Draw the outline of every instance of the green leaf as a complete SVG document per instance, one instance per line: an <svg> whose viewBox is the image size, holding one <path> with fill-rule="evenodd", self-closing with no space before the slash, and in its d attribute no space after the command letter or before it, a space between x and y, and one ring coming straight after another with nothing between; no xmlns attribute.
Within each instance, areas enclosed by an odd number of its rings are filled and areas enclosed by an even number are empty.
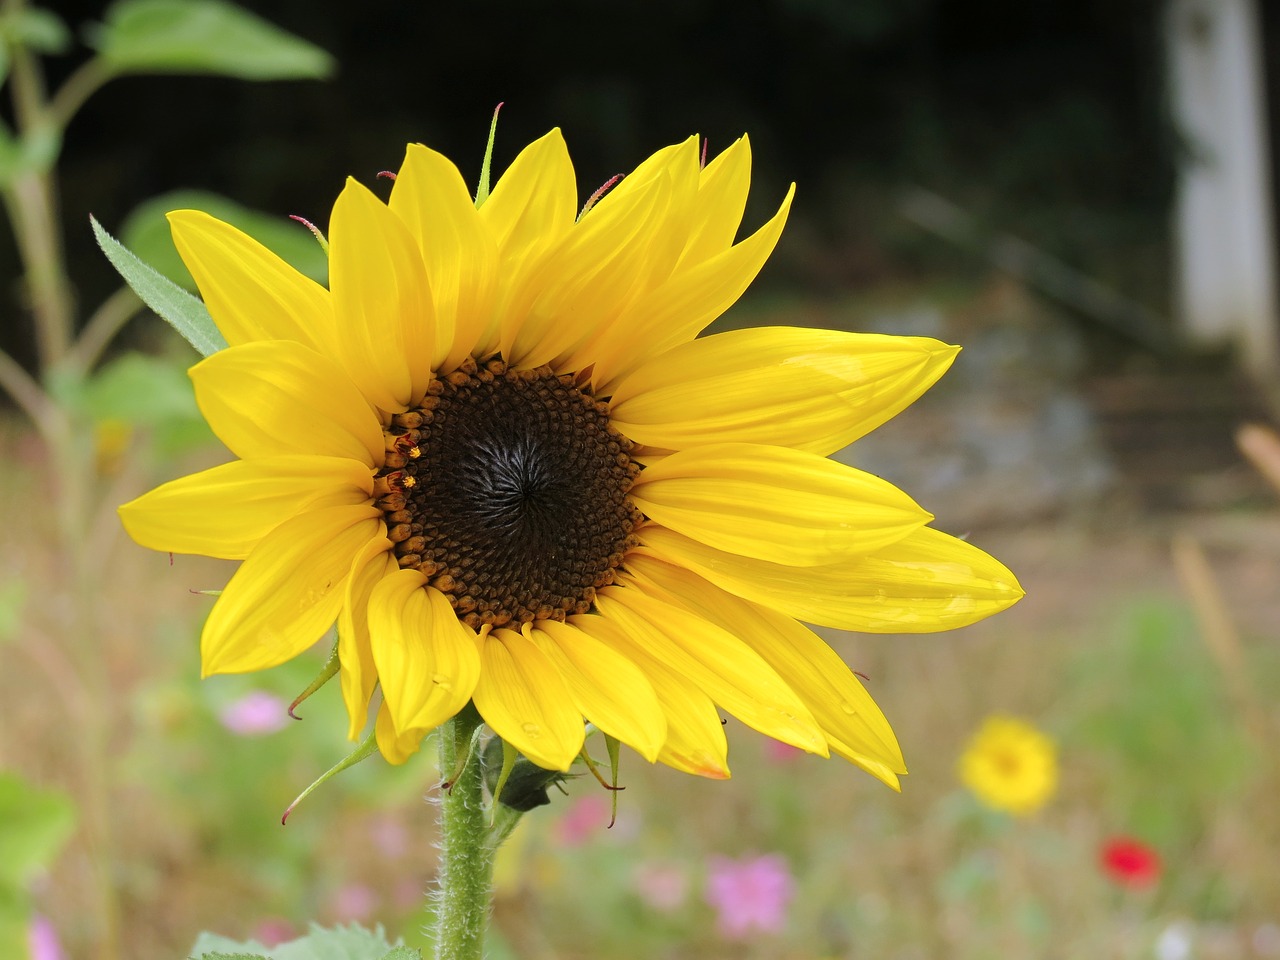
<svg viewBox="0 0 1280 960"><path fill-rule="evenodd" d="M216 327L203 303L147 265L116 240L91 216L91 224L98 242L104 253L128 284L149 307L178 331L204 357L227 347L225 339Z"/></svg>
<svg viewBox="0 0 1280 960"><path fill-rule="evenodd" d="M170 280L190 291L197 289L174 245L166 214L176 209L199 209L238 228L270 249L305 275L321 283L326 282L328 261L322 249L307 229L289 219L252 210L222 196L205 191L185 190L167 193L150 199L136 208L126 217L120 232L121 241L141 259Z"/></svg>
<svg viewBox="0 0 1280 960"><path fill-rule="evenodd" d="M52 11L41 8L23 9L17 16L4 20L4 38L14 45L20 45L40 54L63 54L70 48L71 34L64 21Z"/></svg>
<svg viewBox="0 0 1280 960"><path fill-rule="evenodd" d="M7 128L0 127L0 183L10 183L23 173L49 170L60 153L62 142L60 130L49 126L35 126L16 139Z"/></svg>
<svg viewBox="0 0 1280 960"><path fill-rule="evenodd" d="M70 800L60 792L36 788L12 773L0 772L0 887L18 888L23 886L32 874L49 865L72 833L75 820L74 808Z"/></svg>
<svg viewBox="0 0 1280 960"><path fill-rule="evenodd" d="M262 954L256 954L240 953L230 954L218 952L202 954L201 960L270 960Z"/></svg>
<svg viewBox="0 0 1280 960"><path fill-rule="evenodd" d="M157 358L135 353L130 353L113 360L84 385L78 405L96 420L123 420L134 425L155 426L175 419L202 420L190 382L184 370Z"/></svg>
<svg viewBox="0 0 1280 960"><path fill-rule="evenodd" d="M112 71L120 73L209 73L249 80L320 79L330 76L336 67L333 58L325 51L235 5L217 0L121 0L108 10L105 23L90 33L89 40Z"/></svg>
<svg viewBox="0 0 1280 960"><path fill-rule="evenodd" d="M399 954L395 951L406 949L400 944L389 944L381 927L372 932L354 924L327 929L313 924L308 934L304 937L268 948L255 941L239 942L208 933L201 933L189 955L196 960L223 960L252 951L266 960L417 960L421 956L415 951Z"/></svg>
<svg viewBox="0 0 1280 960"><path fill-rule="evenodd" d="M394 949L389 953L384 956L381 960L422 960L421 952L417 949L403 946Z"/></svg>
<svg viewBox="0 0 1280 960"><path fill-rule="evenodd" d="M16 634L26 602L28 591L26 581L18 574L12 572L0 586L0 643L12 639Z"/></svg>
<svg viewBox="0 0 1280 960"><path fill-rule="evenodd" d="M22 958L28 956L29 928L31 920L31 911L28 899L22 891L0 892L0 956Z"/></svg>

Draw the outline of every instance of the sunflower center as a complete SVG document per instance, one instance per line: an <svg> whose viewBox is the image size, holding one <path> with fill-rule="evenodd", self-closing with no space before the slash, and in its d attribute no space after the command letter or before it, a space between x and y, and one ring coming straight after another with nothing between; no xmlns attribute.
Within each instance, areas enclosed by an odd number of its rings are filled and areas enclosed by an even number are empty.
<svg viewBox="0 0 1280 960"><path fill-rule="evenodd" d="M374 484L400 567L420 570L450 600L460 619L471 626L520 624L589 611L597 589L611 583L642 517L626 494L639 469L627 455L632 446L609 422L607 407L576 387L572 376L558 377L547 369L513 370L497 359L480 368L469 359L459 371L433 381L420 405L396 417L384 433L387 459Z"/></svg>

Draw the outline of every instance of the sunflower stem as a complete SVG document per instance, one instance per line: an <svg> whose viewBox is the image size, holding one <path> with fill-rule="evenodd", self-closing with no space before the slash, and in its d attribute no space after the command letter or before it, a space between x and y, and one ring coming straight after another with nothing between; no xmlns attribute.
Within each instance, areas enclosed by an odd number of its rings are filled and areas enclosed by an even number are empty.
<svg viewBox="0 0 1280 960"><path fill-rule="evenodd" d="M434 943L436 960L481 960L491 900L493 853L488 841L489 827L482 790L483 767L478 756L470 756L475 732L482 721L474 708L468 707L442 726L439 733L440 769L443 774L461 768L460 773L442 795L440 802L440 850Z"/></svg>

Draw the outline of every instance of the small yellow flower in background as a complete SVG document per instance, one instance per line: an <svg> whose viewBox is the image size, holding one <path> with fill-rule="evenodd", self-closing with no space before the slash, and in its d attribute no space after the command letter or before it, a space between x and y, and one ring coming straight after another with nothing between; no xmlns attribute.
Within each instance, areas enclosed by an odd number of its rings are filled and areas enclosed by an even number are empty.
<svg viewBox="0 0 1280 960"><path fill-rule="evenodd" d="M959 761L959 775L964 784L988 807L1018 815L1028 815L1041 808L1052 796L1056 789L1058 774L1055 744L1047 735L1025 721L1010 716L993 716L988 718L969 742Z"/></svg>
<svg viewBox="0 0 1280 960"><path fill-rule="evenodd" d="M376 742L388 761L403 763L429 732L471 702L501 739L544 768L566 770L584 747L584 718L647 758L703 777L729 776L720 708L767 735L811 753L843 756L895 788L906 766L890 725L850 669L803 621L863 632L932 632L966 625L1011 606L1023 593L1012 573L978 548L926 526L933 517L891 484L828 457L899 413L943 374L959 349L930 339L776 327L697 335L740 297L772 251L788 214L791 190L767 223L736 242L750 182L750 148L745 136L704 166L696 136L657 152L581 214L568 149L557 129L523 150L479 206L451 161L422 145L410 145L386 202L351 179L335 203L329 227L330 289L315 284L234 227L191 209L169 214L175 241L229 347L191 369L198 404L213 430L239 460L166 484L120 509L128 533L147 548L243 560L208 616L201 643L204 674L262 671L302 653L337 622L341 686L355 739L378 689Z"/></svg>
<svg viewBox="0 0 1280 960"><path fill-rule="evenodd" d="M124 456L133 437L133 427L126 421L114 417L96 421L94 425L94 448L96 469L99 474L109 476L118 473L122 465Z"/></svg>

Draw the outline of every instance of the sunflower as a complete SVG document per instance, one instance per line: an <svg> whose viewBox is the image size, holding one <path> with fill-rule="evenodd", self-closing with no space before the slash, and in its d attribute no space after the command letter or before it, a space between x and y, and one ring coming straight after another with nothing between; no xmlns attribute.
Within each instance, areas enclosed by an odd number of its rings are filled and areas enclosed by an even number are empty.
<svg viewBox="0 0 1280 960"><path fill-rule="evenodd" d="M843 756L893 786L906 767L887 720L840 657L801 621L864 632L929 632L965 625L1012 605L1022 593L1010 571L977 548L928 527L931 516L890 483L827 458L902 410L944 373L958 349L933 340L782 327L697 335L740 296L771 253L787 216L794 187L765 225L735 244L749 187L751 150L745 137L704 165L696 137L658 151L579 214L573 167L558 129L522 151L482 203L474 202L454 164L423 145L409 145L386 202L352 179L332 207L327 290L236 229L194 209L169 214L174 240L228 346L190 370L201 412L237 460L166 484L119 509L130 536L150 549L243 560L211 610L200 640L204 675L262 670L299 655L336 624L341 689L356 739L379 689L375 741L389 762L403 763L428 733L472 701L493 732L540 766L565 771L584 747L584 719L652 761L716 779L730 775L720 708L767 735L815 754Z"/></svg>
<svg viewBox="0 0 1280 960"><path fill-rule="evenodd" d="M1022 816L1034 813L1050 800L1057 788L1058 770L1056 747L1053 740L1034 726L1016 717L998 715L987 718L969 742L958 763L958 772L962 781L984 805L992 809Z"/></svg>

